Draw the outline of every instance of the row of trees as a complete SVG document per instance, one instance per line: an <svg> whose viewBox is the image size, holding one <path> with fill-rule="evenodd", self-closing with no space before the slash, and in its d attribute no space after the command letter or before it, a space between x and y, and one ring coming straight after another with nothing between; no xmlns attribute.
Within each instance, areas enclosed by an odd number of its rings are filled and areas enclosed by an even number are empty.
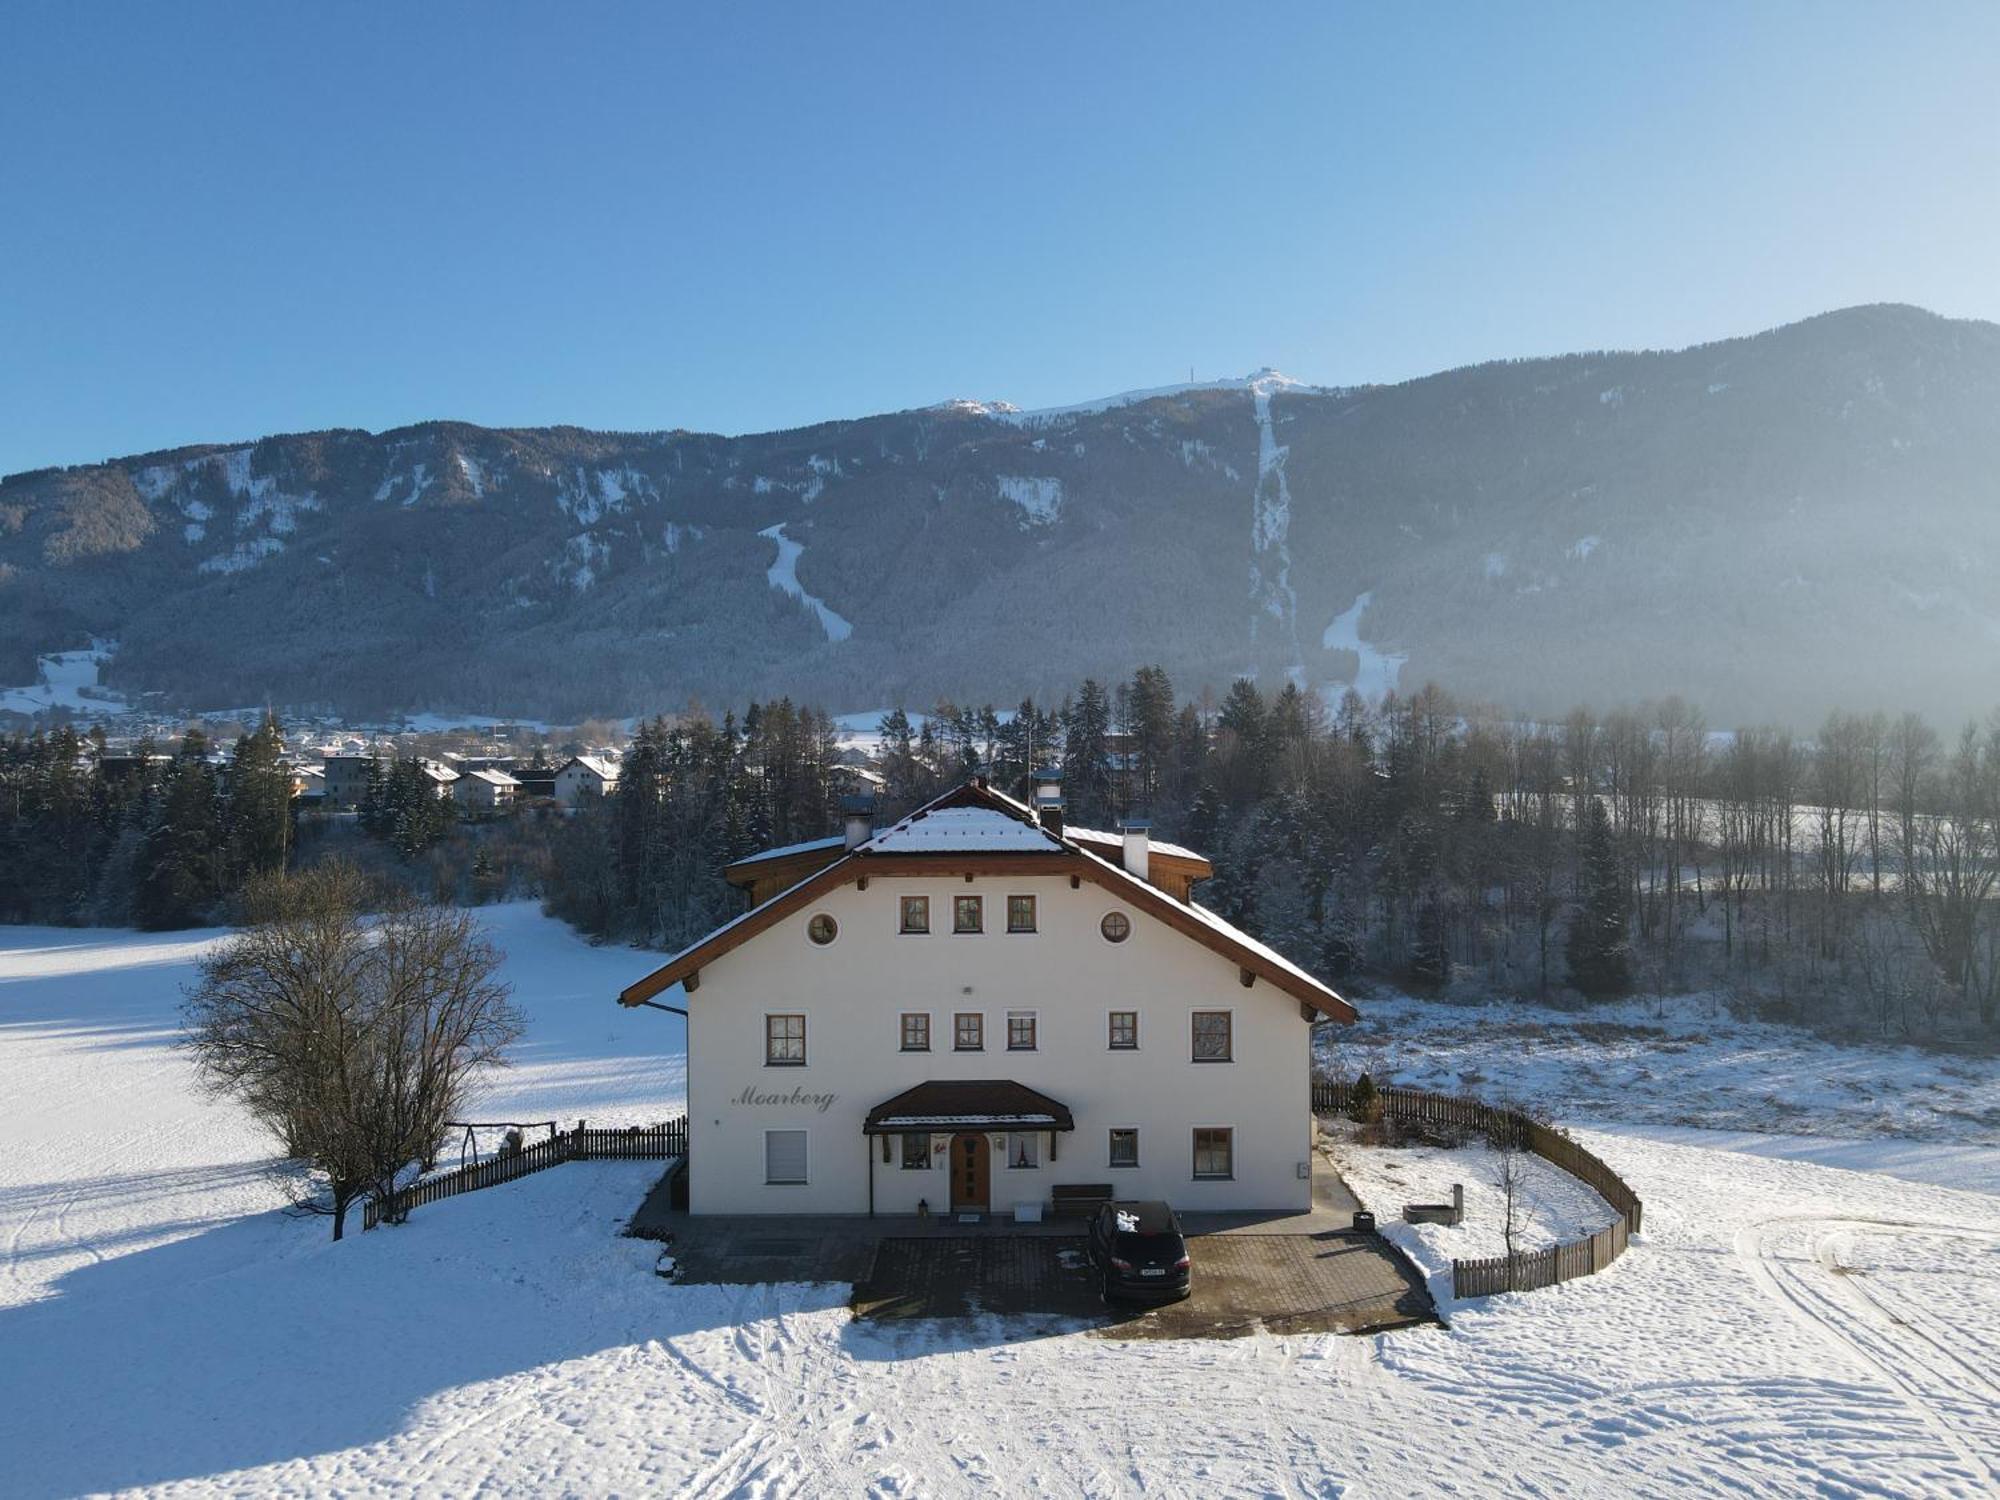
<svg viewBox="0 0 2000 1500"><path fill-rule="evenodd" d="M1400 982L1542 996L1725 986L1793 1017L1896 1035L1930 1035L2000 1022L2000 720L1947 742L1922 719L1834 714L1812 739L1755 727L1719 735L1679 699L1601 715L1580 708L1558 723L1523 723L1455 701L1433 687L1370 706L1351 693L1334 707L1290 684L1272 695L1240 680L1219 701L1179 699L1165 671L1147 667L1115 687L1088 681L1057 705L1023 701L1010 714L943 702L916 720L899 708L880 723L881 817L894 817L977 771L1022 794L1036 766L1060 767L1073 822L1105 825L1125 814L1148 814L1159 836L1193 843L1217 870L1197 895L1232 920L1342 981L1387 974ZM826 716L782 701L718 723L699 713L641 728L619 799L574 821L552 869L551 906L592 933L679 947L740 909L721 867L758 849L832 832L840 755Z"/></svg>
<svg viewBox="0 0 2000 1500"><path fill-rule="evenodd" d="M279 727L269 718L217 765L201 732L189 732L163 765L154 759L157 747L146 743L106 766L101 730L86 739L65 726L45 735L0 739L0 920L14 922L127 924L159 929L189 925L210 915L219 901L255 875L284 868L295 838L290 777Z"/></svg>

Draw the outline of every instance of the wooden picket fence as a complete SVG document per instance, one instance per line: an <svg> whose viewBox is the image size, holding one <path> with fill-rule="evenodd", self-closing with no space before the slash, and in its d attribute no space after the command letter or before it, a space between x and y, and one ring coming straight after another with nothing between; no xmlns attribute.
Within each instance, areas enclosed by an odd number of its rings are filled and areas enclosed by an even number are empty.
<svg viewBox="0 0 2000 1500"><path fill-rule="evenodd" d="M585 1122L509 1154L501 1155L426 1179L398 1191L391 1202L372 1197L363 1206L363 1230L372 1230L385 1220L405 1216L410 1210L442 1199L504 1183L566 1162L593 1159L668 1159L687 1155L688 1123L685 1115L651 1127L589 1128Z"/></svg>
<svg viewBox="0 0 2000 1500"><path fill-rule="evenodd" d="M1619 1216L1611 1225L1591 1235L1536 1252L1453 1262L1453 1296L1462 1298L1541 1288L1600 1271L1625 1251L1631 1235L1642 1230L1643 1204L1635 1192L1602 1160L1563 1133L1517 1111L1471 1099L1396 1087L1380 1087L1375 1091L1385 1119L1488 1138L1510 1134L1527 1149L1590 1186ZM1312 1086L1315 1112L1347 1115L1352 1108L1355 1084L1321 1079Z"/></svg>
<svg viewBox="0 0 2000 1500"><path fill-rule="evenodd" d="M1606 1267L1625 1250L1629 1236L1628 1224L1622 1217L1590 1236L1558 1244L1536 1252L1517 1253L1510 1261L1507 1256L1453 1261L1453 1294L1455 1298L1480 1297L1513 1290L1533 1290L1591 1274Z"/></svg>

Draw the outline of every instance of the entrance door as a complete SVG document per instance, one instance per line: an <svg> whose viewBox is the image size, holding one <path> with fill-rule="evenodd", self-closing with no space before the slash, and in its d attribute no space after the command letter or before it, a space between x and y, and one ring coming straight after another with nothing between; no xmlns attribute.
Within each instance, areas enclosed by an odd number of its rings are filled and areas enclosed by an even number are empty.
<svg viewBox="0 0 2000 1500"><path fill-rule="evenodd" d="M963 1134L954 1137L951 1150L951 1204L953 1211L968 1210L986 1211L989 1204L989 1143L985 1134Z"/></svg>

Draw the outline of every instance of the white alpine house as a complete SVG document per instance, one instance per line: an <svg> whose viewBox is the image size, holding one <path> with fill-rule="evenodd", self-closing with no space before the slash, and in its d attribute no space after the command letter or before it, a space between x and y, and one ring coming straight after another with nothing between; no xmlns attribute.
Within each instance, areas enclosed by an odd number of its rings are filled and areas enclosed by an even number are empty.
<svg viewBox="0 0 2000 1500"><path fill-rule="evenodd" d="M1115 834L1064 828L1059 785L1045 781L1031 807L973 780L877 834L864 810L850 810L847 834L767 852L730 867L752 906L622 993L621 1004L642 1005L679 983L688 997L689 1208L696 1213L1032 1212L1070 1194L1163 1199L1190 1210L1295 1210L1310 1207L1314 1151L1309 1076L1313 1022L1354 1019L1353 1007L1316 978L1191 900L1190 887L1211 869L1195 852L1153 842L1143 822Z"/></svg>

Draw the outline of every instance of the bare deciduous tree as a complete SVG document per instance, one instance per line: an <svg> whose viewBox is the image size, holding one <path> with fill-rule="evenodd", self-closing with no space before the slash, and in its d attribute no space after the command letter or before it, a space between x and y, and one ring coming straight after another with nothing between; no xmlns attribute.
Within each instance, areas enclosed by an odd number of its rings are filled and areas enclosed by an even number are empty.
<svg viewBox="0 0 2000 1500"><path fill-rule="evenodd" d="M1511 1115L1505 1115L1488 1133L1488 1144L1492 1153L1494 1181L1502 1196L1502 1235L1507 1264L1507 1285L1510 1290L1517 1288L1519 1265L1519 1240L1526 1216L1526 1195L1531 1156L1525 1132Z"/></svg>
<svg viewBox="0 0 2000 1500"><path fill-rule="evenodd" d="M343 1236L346 1213L359 1196L372 1190L393 1207L396 1178L413 1163L433 1160L447 1119L460 1110L477 1067L502 1061L521 1024L496 973L501 957L464 912L399 900L373 922L362 915L367 883L352 867L337 863L257 882L245 896L250 926L204 960L184 1010L184 1040L213 1088L244 1103L279 1138L288 1157L310 1169L316 1181L295 1198L301 1207L332 1216L334 1239Z"/></svg>

